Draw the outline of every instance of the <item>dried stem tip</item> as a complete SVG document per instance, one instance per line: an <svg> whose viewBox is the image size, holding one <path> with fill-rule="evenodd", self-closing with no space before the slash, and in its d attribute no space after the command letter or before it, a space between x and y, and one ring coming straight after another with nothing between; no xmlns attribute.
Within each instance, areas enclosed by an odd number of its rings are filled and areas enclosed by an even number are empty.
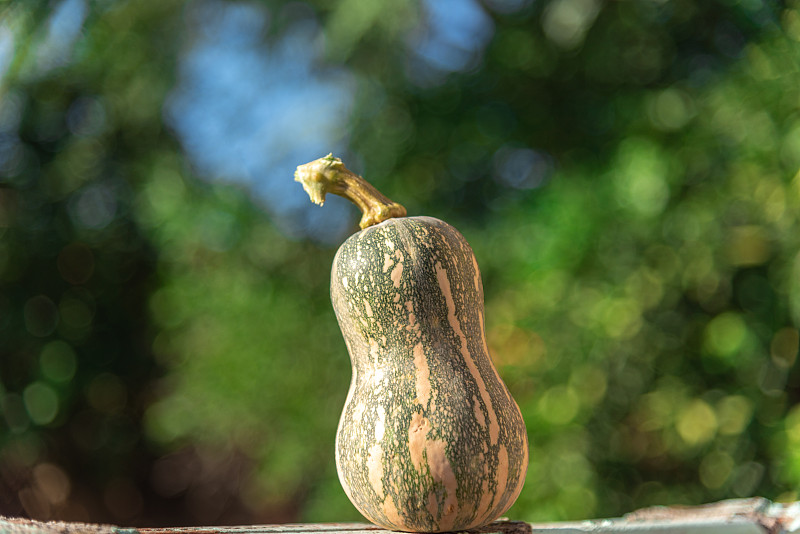
<svg viewBox="0 0 800 534"><path fill-rule="evenodd" d="M331 193L344 197L356 204L363 213L359 226L363 229L394 217L405 217L407 212L405 208L387 198L364 179L346 168L340 159L330 155L318 159L298 167L295 173L295 181L300 182L312 201L320 206L324 204L326 194Z"/></svg>

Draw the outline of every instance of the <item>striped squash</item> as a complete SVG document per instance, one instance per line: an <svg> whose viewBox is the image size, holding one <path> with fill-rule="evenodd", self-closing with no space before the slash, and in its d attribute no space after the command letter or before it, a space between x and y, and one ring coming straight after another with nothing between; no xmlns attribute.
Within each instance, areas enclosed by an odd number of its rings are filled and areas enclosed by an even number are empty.
<svg viewBox="0 0 800 534"><path fill-rule="evenodd" d="M514 502L522 489L528 462L527 434L519 409L492 364L485 341L482 284L475 256L463 236L449 224L431 217L408 217L395 215L380 222L362 220L363 230L349 238L338 250L332 267L331 298L352 362L352 380L336 437L336 462L341 485L357 509L372 522L388 529L417 532L439 532L479 527L501 516ZM355 178L337 159L330 156L298 168L297 176L314 199L314 187L305 185L315 176L316 183ZM381 196L380 206L371 211L404 213L404 209ZM356 184L348 186L348 199L363 180L358 176Z"/></svg>

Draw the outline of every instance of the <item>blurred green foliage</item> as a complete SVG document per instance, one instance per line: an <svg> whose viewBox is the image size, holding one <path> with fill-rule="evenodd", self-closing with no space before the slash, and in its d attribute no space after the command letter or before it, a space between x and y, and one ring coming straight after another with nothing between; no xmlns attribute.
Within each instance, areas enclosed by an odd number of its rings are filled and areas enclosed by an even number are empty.
<svg viewBox="0 0 800 534"><path fill-rule="evenodd" d="M317 0L306 4L265 1L258 3L201 2L213 13L244 5L273 14L259 45L266 56L298 16L314 22L322 54L314 69L344 68L355 78L344 160L415 214L435 215L457 226L474 247L485 279L487 331L496 364L522 409L530 433L531 459L527 484L509 517L532 521L615 516L645 505L701 502L754 495L783 500L800 499L800 373L796 362L800 333L800 3L675 0L603 3L596 0L442 2ZM34 1L0 6L0 428L0 513L145 525L359 520L336 480L332 444L351 369L328 299L329 268L336 247L297 237L248 187L203 175L166 122L164 110L187 52L204 31L190 25L192 4L176 0L115 2L67 0L60 4ZM54 39L54 11L66 5L81 17L72 39ZM439 49L421 47L439 34Z"/></svg>

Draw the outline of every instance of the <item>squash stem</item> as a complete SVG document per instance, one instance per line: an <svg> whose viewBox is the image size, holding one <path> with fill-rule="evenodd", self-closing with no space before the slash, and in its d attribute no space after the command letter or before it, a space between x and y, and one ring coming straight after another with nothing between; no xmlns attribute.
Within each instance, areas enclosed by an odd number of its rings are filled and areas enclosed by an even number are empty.
<svg viewBox="0 0 800 534"><path fill-rule="evenodd" d="M362 215L359 226L363 229L395 217L404 217L407 213L403 206L390 200L360 176L347 169L339 158L330 155L297 167L294 180L300 182L312 201L322 207L327 193L332 193L346 198L354 203L360 208Z"/></svg>

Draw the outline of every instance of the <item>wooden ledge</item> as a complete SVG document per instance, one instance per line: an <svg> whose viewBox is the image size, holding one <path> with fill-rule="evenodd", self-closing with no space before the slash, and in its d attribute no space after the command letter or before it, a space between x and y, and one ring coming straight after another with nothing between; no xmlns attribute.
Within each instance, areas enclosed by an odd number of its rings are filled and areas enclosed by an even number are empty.
<svg viewBox="0 0 800 534"><path fill-rule="evenodd" d="M631 513L621 518L533 524L519 521L497 521L483 528L470 530L469 534L787 534L800 533L800 502L784 504L774 503L762 498L752 498L723 501L707 505L686 507L680 506L646 508ZM46 522L0 516L0 534L280 534L377 534L390 532L374 525L362 523L335 523L200 527L148 528L129 528L107 525L61 522Z"/></svg>

